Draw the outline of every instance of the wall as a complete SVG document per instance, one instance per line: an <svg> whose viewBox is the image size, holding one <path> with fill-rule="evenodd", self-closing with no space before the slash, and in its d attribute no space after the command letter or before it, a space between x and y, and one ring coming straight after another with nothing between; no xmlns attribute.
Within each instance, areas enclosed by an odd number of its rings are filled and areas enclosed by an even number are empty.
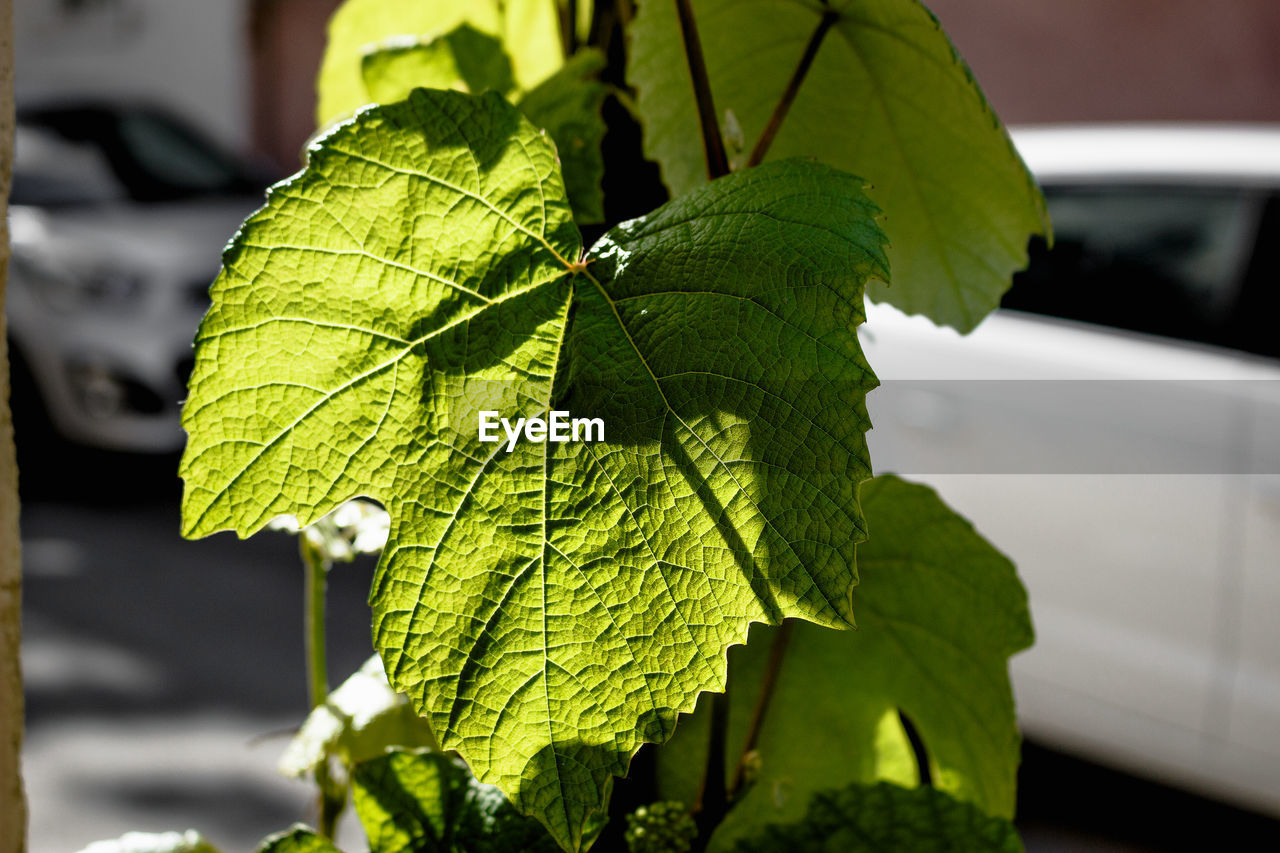
<svg viewBox="0 0 1280 853"><path fill-rule="evenodd" d="M84 95L144 99L160 103L201 125L222 142L244 148L251 140L249 120L246 0L16 0L14 10L18 102L22 103L49 97Z"/></svg>
<svg viewBox="0 0 1280 853"><path fill-rule="evenodd" d="M999 113L1010 123L1074 121L1157 120L1280 121L1280 3L1275 0L1033 0L925 0L951 34Z"/></svg>
<svg viewBox="0 0 1280 853"><path fill-rule="evenodd" d="M314 130L315 82L326 40L326 22L340 0L254 0L251 13L250 48L254 84L252 96L252 125L256 147L284 171L292 172L300 166L302 145Z"/></svg>

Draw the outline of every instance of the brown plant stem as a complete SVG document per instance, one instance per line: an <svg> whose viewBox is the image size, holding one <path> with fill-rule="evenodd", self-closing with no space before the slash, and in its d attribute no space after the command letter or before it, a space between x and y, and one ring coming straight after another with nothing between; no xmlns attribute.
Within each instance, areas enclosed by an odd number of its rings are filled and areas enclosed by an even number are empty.
<svg viewBox="0 0 1280 853"><path fill-rule="evenodd" d="M577 52L577 0L552 0L556 5L557 12L560 28L561 43L563 55L566 60L572 57Z"/></svg>
<svg viewBox="0 0 1280 853"><path fill-rule="evenodd" d="M804 52L767 124L749 158L747 166L755 166L762 163L793 103L826 35L839 19L839 12L829 8L824 14L806 46Z"/></svg>
<svg viewBox="0 0 1280 853"><path fill-rule="evenodd" d="M756 748L761 729L772 699L794 626L794 620L785 620L774 637L764 675L748 727L747 735L727 793L728 797L731 801L742 789L744 783L748 756Z"/></svg>
<svg viewBox="0 0 1280 853"><path fill-rule="evenodd" d="M718 120L696 23L690 0L675 0L688 65L691 76L704 146L708 177L713 180L729 173L729 165Z"/></svg>
<svg viewBox="0 0 1280 853"><path fill-rule="evenodd" d="M730 803L725 781L725 762L727 747L730 704L727 688L725 692L713 694L706 763L699 793L692 812L698 831L697 850L704 850L712 834L728 813Z"/></svg>

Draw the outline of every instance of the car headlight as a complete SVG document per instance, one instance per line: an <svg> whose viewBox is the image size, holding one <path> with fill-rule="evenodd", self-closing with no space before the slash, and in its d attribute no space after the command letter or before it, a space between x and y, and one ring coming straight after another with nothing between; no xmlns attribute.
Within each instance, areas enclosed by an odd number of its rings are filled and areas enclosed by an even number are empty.
<svg viewBox="0 0 1280 853"><path fill-rule="evenodd" d="M13 256L15 279L24 282L35 296L53 310L64 313L118 309L123 310L135 308L145 297L146 283L143 276L132 271L107 266L75 269L54 260L25 254Z"/></svg>

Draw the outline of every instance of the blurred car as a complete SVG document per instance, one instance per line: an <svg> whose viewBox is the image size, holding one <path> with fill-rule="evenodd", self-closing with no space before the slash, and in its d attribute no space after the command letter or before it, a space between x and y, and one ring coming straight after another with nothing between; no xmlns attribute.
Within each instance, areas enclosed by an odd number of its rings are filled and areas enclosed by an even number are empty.
<svg viewBox="0 0 1280 853"><path fill-rule="evenodd" d="M1000 308L967 338L884 305L871 305L862 341L884 386L870 396L872 458L878 470L895 470L928 482L1016 562L1029 591L1038 643L1011 663L1020 719L1030 737L1088 758L1280 816L1280 326L1280 129L1253 127L1091 127L1031 128L1014 132L1015 143L1045 189L1056 237L1052 250L1039 240Z"/></svg>
<svg viewBox="0 0 1280 853"><path fill-rule="evenodd" d="M184 440L177 416L192 358L192 337L208 302L207 291L219 268L221 249L243 219L260 204L266 179L260 171L223 151L172 116L150 107L124 104L76 103L18 109L10 218L12 252L8 301L9 339L14 362L15 418L31 439L39 439L36 414L62 438L80 445L113 450L158 453L180 450Z"/></svg>

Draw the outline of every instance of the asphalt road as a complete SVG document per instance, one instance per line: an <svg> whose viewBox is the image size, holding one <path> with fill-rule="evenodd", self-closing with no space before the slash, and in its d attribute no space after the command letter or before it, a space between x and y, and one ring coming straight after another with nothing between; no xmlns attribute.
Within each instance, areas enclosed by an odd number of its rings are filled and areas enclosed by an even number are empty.
<svg viewBox="0 0 1280 853"><path fill-rule="evenodd" d="M193 543L178 536L178 489L175 460L86 459L70 452L25 461L23 470L24 648L28 725L25 759L32 853L70 853L97 839L116 837L130 830L198 829L227 853L252 850L263 835L312 818L308 786L277 776L274 767L291 729L301 721L306 704L302 651L302 572L292 536L268 532L243 542L226 533ZM1249 849L1280 849L1280 824L1031 747L1024 754L1019 823L1030 851L1215 849L1228 838L1250 839ZM367 561L335 568L331 576L329 625L331 678L337 683L372 653L366 598L372 565ZM340 837L351 851L365 849L357 827L348 825Z"/></svg>

